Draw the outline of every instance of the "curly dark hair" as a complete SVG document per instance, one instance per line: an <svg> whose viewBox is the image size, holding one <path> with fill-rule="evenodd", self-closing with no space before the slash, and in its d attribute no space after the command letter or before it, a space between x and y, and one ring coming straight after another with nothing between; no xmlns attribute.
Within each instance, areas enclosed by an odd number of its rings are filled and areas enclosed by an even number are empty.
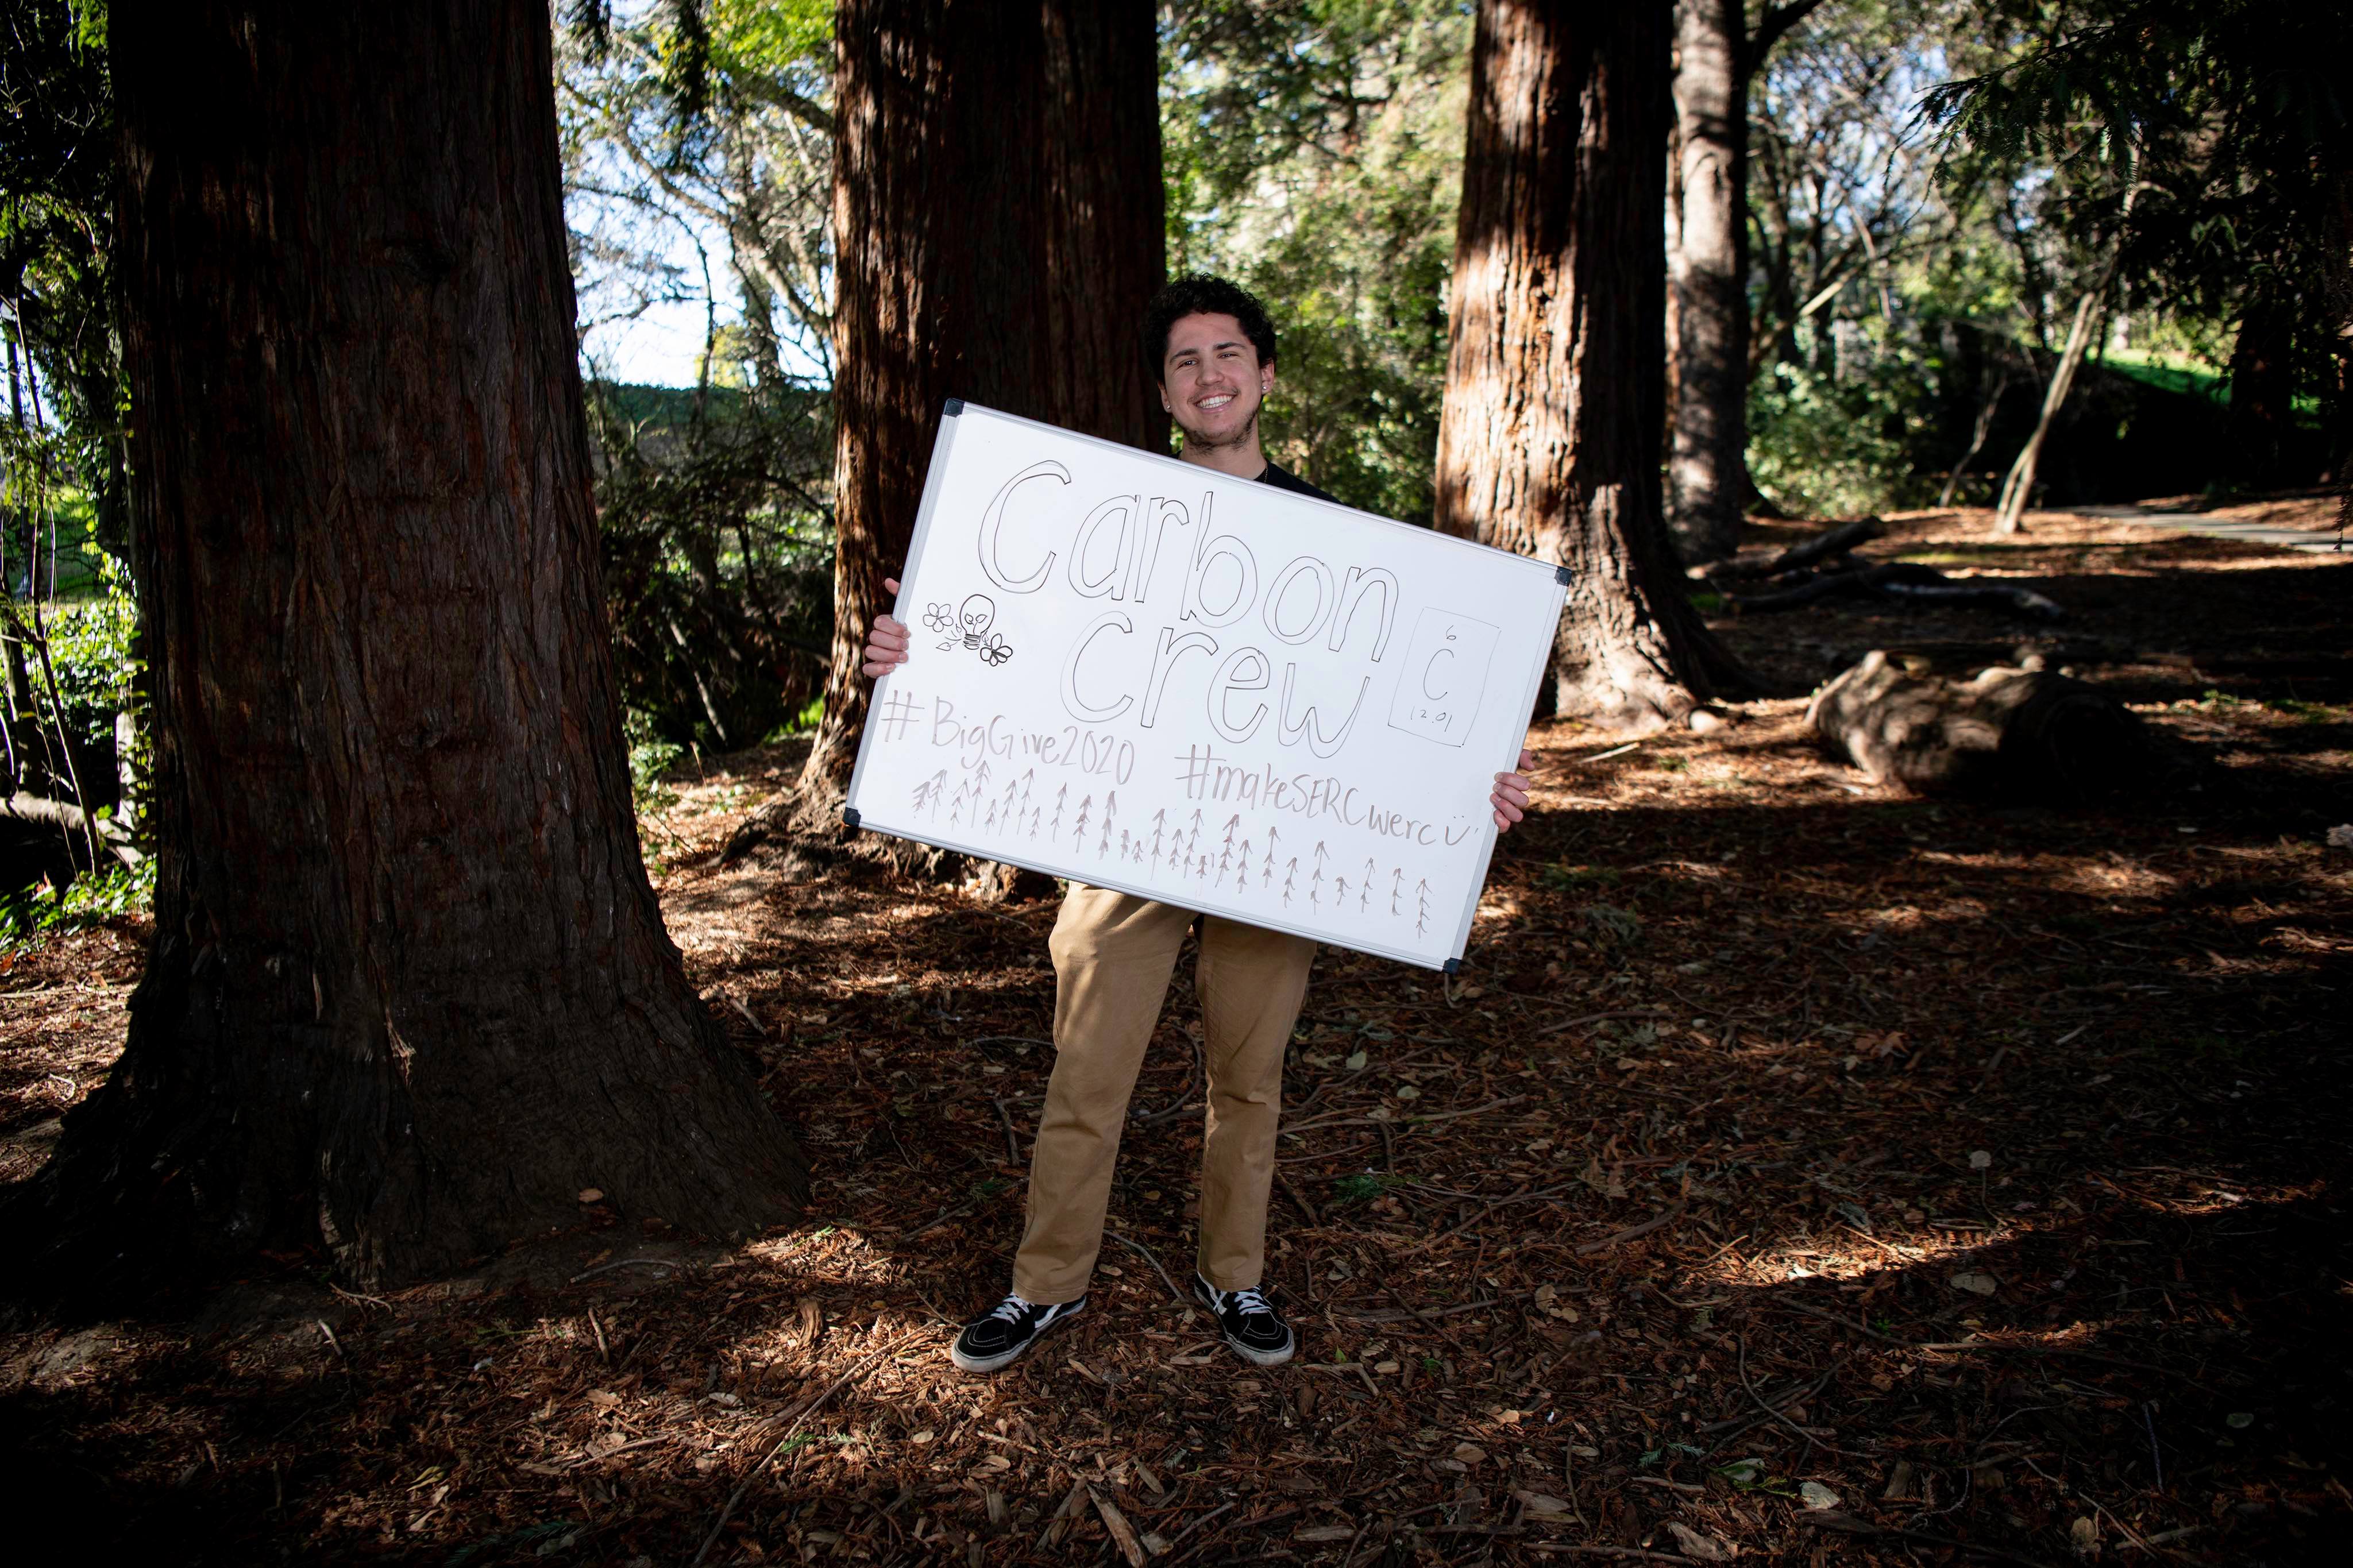
<svg viewBox="0 0 2353 1568"><path fill-rule="evenodd" d="M1273 365L1277 357L1276 333L1263 303L1254 294L1228 279L1203 274L1188 274L1168 281L1151 300L1145 313L1140 343L1148 373L1155 384L1163 382L1169 331L1177 321L1195 313L1230 314L1238 321L1262 365Z"/></svg>

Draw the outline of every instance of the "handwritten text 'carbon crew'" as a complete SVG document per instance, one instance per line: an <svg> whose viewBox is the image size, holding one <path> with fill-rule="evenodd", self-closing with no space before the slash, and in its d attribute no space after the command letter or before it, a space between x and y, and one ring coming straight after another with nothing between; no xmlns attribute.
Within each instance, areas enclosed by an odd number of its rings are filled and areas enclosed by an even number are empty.
<svg viewBox="0 0 2353 1568"><path fill-rule="evenodd" d="M1030 594L1046 587L1060 559L1068 588L1079 596L1143 605L1173 526L1184 574L1177 625L1161 627L1141 689L1104 694L1099 676L1108 663L1102 637L1133 637L1135 623L1125 610L1107 610L1080 631L1062 667L1060 690L1066 711L1083 723L1108 723L1135 708L1138 725L1154 727L1170 675L1188 653L1211 660L1206 715L1219 737L1239 745L1259 731L1270 709L1262 700L1237 717L1237 698L1270 689L1274 666L1265 650L1246 643L1225 649L1203 628L1224 629L1257 609L1266 631L1279 643L1303 647L1323 633L1327 649L1342 651L1359 611L1377 590L1378 606L1368 658L1377 664L1386 651L1398 605L1399 584L1388 569L1350 566L1344 574L1313 554L1294 557L1261 588L1259 564L1247 542L1234 534L1209 532L1214 490L1203 493L1197 514L1180 500L1132 493L1110 497L1087 512L1065 552L1051 549L1024 574L1004 560L1002 537L1008 503L1017 488L1034 479L1072 483L1063 464L1045 459L1018 471L996 493L984 515L977 539L979 563L989 580L1007 594ZM1372 677L1362 676L1346 716L1329 732L1313 702L1297 705L1298 664L1291 661L1282 670L1277 736L1287 746L1304 739L1314 754L1329 758L1340 749L1356 720ZM1082 670L1099 678L1082 682Z"/></svg>

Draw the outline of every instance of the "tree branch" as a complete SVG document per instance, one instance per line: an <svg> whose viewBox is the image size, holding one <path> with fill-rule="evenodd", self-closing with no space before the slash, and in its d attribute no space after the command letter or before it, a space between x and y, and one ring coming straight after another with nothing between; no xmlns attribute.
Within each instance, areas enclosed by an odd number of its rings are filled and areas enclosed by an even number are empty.
<svg viewBox="0 0 2353 1568"><path fill-rule="evenodd" d="M1820 6L1823 0L1788 0L1783 4L1771 6L1761 19L1756 33L1740 53L1740 70L1743 80L1747 79L1763 62L1773 47L1797 24Z"/></svg>

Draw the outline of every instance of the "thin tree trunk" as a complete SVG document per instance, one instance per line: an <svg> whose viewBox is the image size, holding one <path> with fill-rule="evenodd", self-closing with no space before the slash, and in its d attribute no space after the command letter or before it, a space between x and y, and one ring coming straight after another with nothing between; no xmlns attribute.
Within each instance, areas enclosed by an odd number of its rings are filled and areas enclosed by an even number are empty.
<svg viewBox="0 0 2353 1568"><path fill-rule="evenodd" d="M1743 0L1683 0L1677 8L1677 57L1674 79L1680 205L1668 266L1678 345L1672 363L1674 418L1668 471L1668 514L1678 552L1687 565L1725 557L1736 550L1744 494L1748 327L1746 192L1747 80L1742 59L1746 30Z"/></svg>
<svg viewBox="0 0 2353 1568"><path fill-rule="evenodd" d="M120 1064L68 1126L37 1194L58 1248L40 1262L60 1284L265 1245L323 1251L348 1277L385 1283L439 1270L579 1219L586 1187L624 1215L723 1235L790 1219L806 1184L795 1148L688 985L644 872L635 831L599 575L554 116L548 9L542 0L424 0L394 12L277 0L115 0L108 31L126 156L119 206L149 646L155 658L156 933Z"/></svg>
<svg viewBox="0 0 2353 1568"><path fill-rule="evenodd" d="M1990 379L1987 394L1974 423L1971 439L1949 473L1942 488L1937 503L1938 509L1950 508L1959 481L1969 464L1982 449L1999 409L2000 401L2012 380L2010 369L2005 365Z"/></svg>
<svg viewBox="0 0 2353 1568"><path fill-rule="evenodd" d="M1748 99L1753 77L1774 45L1822 0L1795 0L1767 8L1753 37L1746 31L1746 0L1678 0L1676 13L1673 211L1670 224L1670 310L1676 338L1668 370L1672 419L1666 511L1677 550L1687 565L1726 557L1735 552L1750 484L1746 466L1746 401L1752 365L1748 216Z"/></svg>
<svg viewBox="0 0 2353 1568"><path fill-rule="evenodd" d="M2269 488L2282 482L2282 461L2294 435L2295 303L2284 303L2258 292L2244 309L2230 362L2229 426L2237 448L2239 478L2257 488Z"/></svg>
<svg viewBox="0 0 2353 1568"><path fill-rule="evenodd" d="M1664 531L1658 462L1663 401L1663 208L1670 13L1662 3L1591 8L1560 0L1482 0L1474 42L1448 376L1437 463L1437 522L1441 529L1569 567L1573 584L1555 649L1556 710L1634 728L1680 718L1737 675L1736 668L1690 607Z"/></svg>
<svg viewBox="0 0 2353 1568"><path fill-rule="evenodd" d="M943 403L955 396L1131 444L1150 446L1166 426L1134 342L1142 310L1166 268L1154 7L1144 0L842 0L837 11L836 302L836 618L823 721L801 780L794 824L806 832L825 827L847 787L871 686L858 670L867 627L892 602L881 584L903 561Z"/></svg>
<svg viewBox="0 0 2353 1568"><path fill-rule="evenodd" d="M2007 475L1999 500L1994 531L1999 537L2022 532L2022 515L2033 488L2042 450L2086 350L2094 311L2108 279L2104 270L2099 285L2081 297L2061 356L2048 387L2035 428Z"/></svg>

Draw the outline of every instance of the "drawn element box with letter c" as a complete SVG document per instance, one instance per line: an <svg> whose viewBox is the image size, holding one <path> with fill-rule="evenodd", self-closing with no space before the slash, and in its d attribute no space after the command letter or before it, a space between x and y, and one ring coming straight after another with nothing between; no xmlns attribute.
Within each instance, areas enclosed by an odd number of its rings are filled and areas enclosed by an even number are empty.
<svg viewBox="0 0 2353 1568"><path fill-rule="evenodd" d="M950 403L934 452L895 616L912 628L911 659L877 683L844 814L855 826L1439 969L1462 955L1496 835L1487 801L1494 773L1514 768L1564 602L1564 579L1555 566L1242 479L965 404Z"/></svg>

